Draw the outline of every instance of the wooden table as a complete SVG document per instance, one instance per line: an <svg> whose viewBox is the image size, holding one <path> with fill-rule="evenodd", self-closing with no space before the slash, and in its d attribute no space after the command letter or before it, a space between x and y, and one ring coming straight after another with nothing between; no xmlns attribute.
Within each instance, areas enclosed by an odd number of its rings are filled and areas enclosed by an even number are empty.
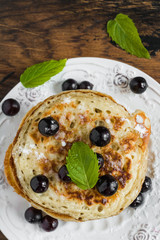
<svg viewBox="0 0 160 240"><path fill-rule="evenodd" d="M32 0L0 0L0 80L5 79L0 85L0 100L4 97L9 90L19 82L19 77L25 68L36 63L51 59L69 58L87 56L108 58L121 61L129 64L140 69L148 74L160 83L160 1L154 0L141 1L137 0L120 0L118 1L112 0ZM151 60L137 58L127 53L114 45L111 41L106 32L106 25L107 21L114 18L119 13L123 13L128 15L134 20L144 44L151 54ZM0 240L7 239L0 232Z"/></svg>

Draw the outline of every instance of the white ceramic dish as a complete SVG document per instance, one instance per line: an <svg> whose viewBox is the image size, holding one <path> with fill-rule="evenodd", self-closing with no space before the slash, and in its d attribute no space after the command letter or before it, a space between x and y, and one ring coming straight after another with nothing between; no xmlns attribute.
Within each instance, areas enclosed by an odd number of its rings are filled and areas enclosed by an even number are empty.
<svg viewBox="0 0 160 240"><path fill-rule="evenodd" d="M102 239L117 240L160 240L160 209L159 205L160 201L160 116L160 85L150 77L141 71L126 64L111 60L96 58L76 58L68 60L66 66L62 72L43 85L39 87L31 89L26 89L19 83L7 94L4 100L11 97L16 99L20 102L21 108L19 113L13 117L6 117L0 109L0 229L6 236L10 240L68 240L79 240L83 239L92 240ZM13 139L15 135L21 120L27 111L32 107L49 96L61 92L61 83L68 78L73 78L79 81L88 80L94 84L94 90L106 93L110 95L119 103L125 106L131 113L136 109L144 110L151 120L152 130L151 138L149 146L149 152L148 175L152 178L153 188L151 192L145 194L145 203L136 210L128 208L119 215L111 218L82 223L66 222L59 221L59 227L53 232L47 233L41 230L38 225L33 225L26 222L24 218L24 212L29 205L25 200L15 193L12 188L8 185L3 172L4 167L3 162L6 150ZM131 92L128 84L131 78L137 76L142 76L147 80L149 87L145 93L139 95Z"/></svg>

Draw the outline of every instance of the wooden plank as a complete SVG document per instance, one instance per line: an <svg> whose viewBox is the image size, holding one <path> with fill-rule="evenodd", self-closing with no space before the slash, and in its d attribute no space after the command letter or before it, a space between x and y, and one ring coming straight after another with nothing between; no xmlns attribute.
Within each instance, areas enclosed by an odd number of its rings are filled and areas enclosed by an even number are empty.
<svg viewBox="0 0 160 240"><path fill-rule="evenodd" d="M56 1L42 1L27 1L8 1L7 5L5 1L1 1L0 43L0 50L1 54L0 63L0 79L10 72L15 71L15 75L14 82L18 82L19 76L27 66L46 60L51 59L69 58L82 56L101 57L113 59L128 63L142 70L150 75L158 81L160 78L160 69L159 71L160 55L159 51L160 43L160 28L158 23L160 23L160 1L105 1L101 0L97 1ZM111 43L110 39L106 33L106 22L120 12L126 13L133 19L146 46L150 51L152 58L151 60L137 58L116 47ZM2 87L0 87L1 92Z"/></svg>
<svg viewBox="0 0 160 240"><path fill-rule="evenodd" d="M7 239L2 233L1 231L0 233L0 240L7 240Z"/></svg>

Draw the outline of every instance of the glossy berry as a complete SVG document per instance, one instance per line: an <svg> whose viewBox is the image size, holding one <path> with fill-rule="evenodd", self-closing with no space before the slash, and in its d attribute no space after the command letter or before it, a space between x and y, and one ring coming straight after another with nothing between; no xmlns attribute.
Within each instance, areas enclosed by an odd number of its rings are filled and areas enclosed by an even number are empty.
<svg viewBox="0 0 160 240"><path fill-rule="evenodd" d="M111 136L109 130L105 127L101 126L97 126L99 127L96 127L93 129L92 130L90 133L90 140L94 146L95 145L101 147L106 145L110 142L111 138Z"/></svg>
<svg viewBox="0 0 160 240"><path fill-rule="evenodd" d="M57 133L59 129L59 125L57 121L51 117L48 117L41 119L38 125L39 132L43 135L49 137L47 136L52 136L56 134Z"/></svg>
<svg viewBox="0 0 160 240"><path fill-rule="evenodd" d="M33 177L30 182L30 185L33 191L37 193L41 193L46 192L49 186L49 182L47 177L43 175L38 175L34 177Z"/></svg>
<svg viewBox="0 0 160 240"><path fill-rule="evenodd" d="M116 193L116 192L118 188L118 183L116 179L112 176L107 174L108 175L105 175L101 176L97 182L96 186L99 193L105 196L111 196Z"/></svg>
<svg viewBox="0 0 160 240"><path fill-rule="evenodd" d="M59 169L58 174L60 179L65 182L71 182L71 178L68 176L67 177L68 171L66 165L64 165Z"/></svg>
<svg viewBox="0 0 160 240"><path fill-rule="evenodd" d="M69 79L65 81L64 81L62 85L62 91L73 90L74 90L78 89L78 85L77 81L76 81L73 79Z"/></svg>
<svg viewBox="0 0 160 240"><path fill-rule="evenodd" d="M146 81L143 77L137 77L133 78L130 82L130 87L131 91L137 94L141 94L141 93L145 92L148 86L147 82Z"/></svg>
<svg viewBox="0 0 160 240"><path fill-rule="evenodd" d="M10 99L5 100L2 105L2 110L5 115L9 116L13 116L17 114L19 112L20 108L20 104L14 99L10 98Z"/></svg>
<svg viewBox="0 0 160 240"><path fill-rule="evenodd" d="M53 218L50 216L46 215L46 216L42 218L41 222L39 224L42 229L48 232L50 232L56 229L58 225L58 220L54 218Z"/></svg>
<svg viewBox="0 0 160 240"><path fill-rule="evenodd" d="M143 202L144 200L143 195L140 193L137 197L130 205L130 207L135 208L139 207Z"/></svg>
<svg viewBox="0 0 160 240"><path fill-rule="evenodd" d="M93 88L93 84L88 81L84 81L79 84L79 89L85 89L92 90Z"/></svg>
<svg viewBox="0 0 160 240"><path fill-rule="evenodd" d="M42 217L42 211L35 208L33 207L31 207L26 210L24 216L25 214L25 219L30 223L36 223L41 221Z"/></svg>
<svg viewBox="0 0 160 240"><path fill-rule="evenodd" d="M104 159L102 155L98 153L96 153L98 161L99 168L102 168L104 163Z"/></svg>
<svg viewBox="0 0 160 240"><path fill-rule="evenodd" d="M152 182L150 178L146 176L144 182L142 186L141 193L142 193L146 192L150 190L152 186Z"/></svg>

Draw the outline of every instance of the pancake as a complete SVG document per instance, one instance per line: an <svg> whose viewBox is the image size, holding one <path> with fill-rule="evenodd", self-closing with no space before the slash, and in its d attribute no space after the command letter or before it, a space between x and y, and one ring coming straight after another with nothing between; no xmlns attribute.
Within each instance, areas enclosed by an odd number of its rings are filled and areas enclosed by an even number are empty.
<svg viewBox="0 0 160 240"><path fill-rule="evenodd" d="M48 98L31 109L26 115L21 123L16 136L13 142L9 147L6 153L4 164L5 168L5 174L9 183L14 189L19 194L31 203L32 206L42 210L51 216L60 219L68 221L84 221L110 217L118 214L132 203L139 193L143 184L147 168L147 157L148 149L147 147L151 130L150 121L142 110L138 110L131 114L122 106L115 102L110 96L97 92L89 90L78 90L74 91L67 91ZM82 190L72 182L68 183L63 182L58 176L58 171L62 165L66 163L66 157L73 143L78 141L81 141L89 145L93 151L101 154L104 159L104 164L100 170L100 176L107 174L112 175L118 182L118 190L114 195L107 197L100 194L95 187L87 190ZM109 129L111 135L111 139L110 143L103 147L99 147L92 144L89 138L90 131L97 126L104 126ZM41 119L49 116L53 117L59 124L59 131L53 136L47 137L42 135L38 130L38 124ZM31 189L30 184L31 179L38 174L44 174L49 180L49 187L47 191L43 193L36 193Z"/></svg>

